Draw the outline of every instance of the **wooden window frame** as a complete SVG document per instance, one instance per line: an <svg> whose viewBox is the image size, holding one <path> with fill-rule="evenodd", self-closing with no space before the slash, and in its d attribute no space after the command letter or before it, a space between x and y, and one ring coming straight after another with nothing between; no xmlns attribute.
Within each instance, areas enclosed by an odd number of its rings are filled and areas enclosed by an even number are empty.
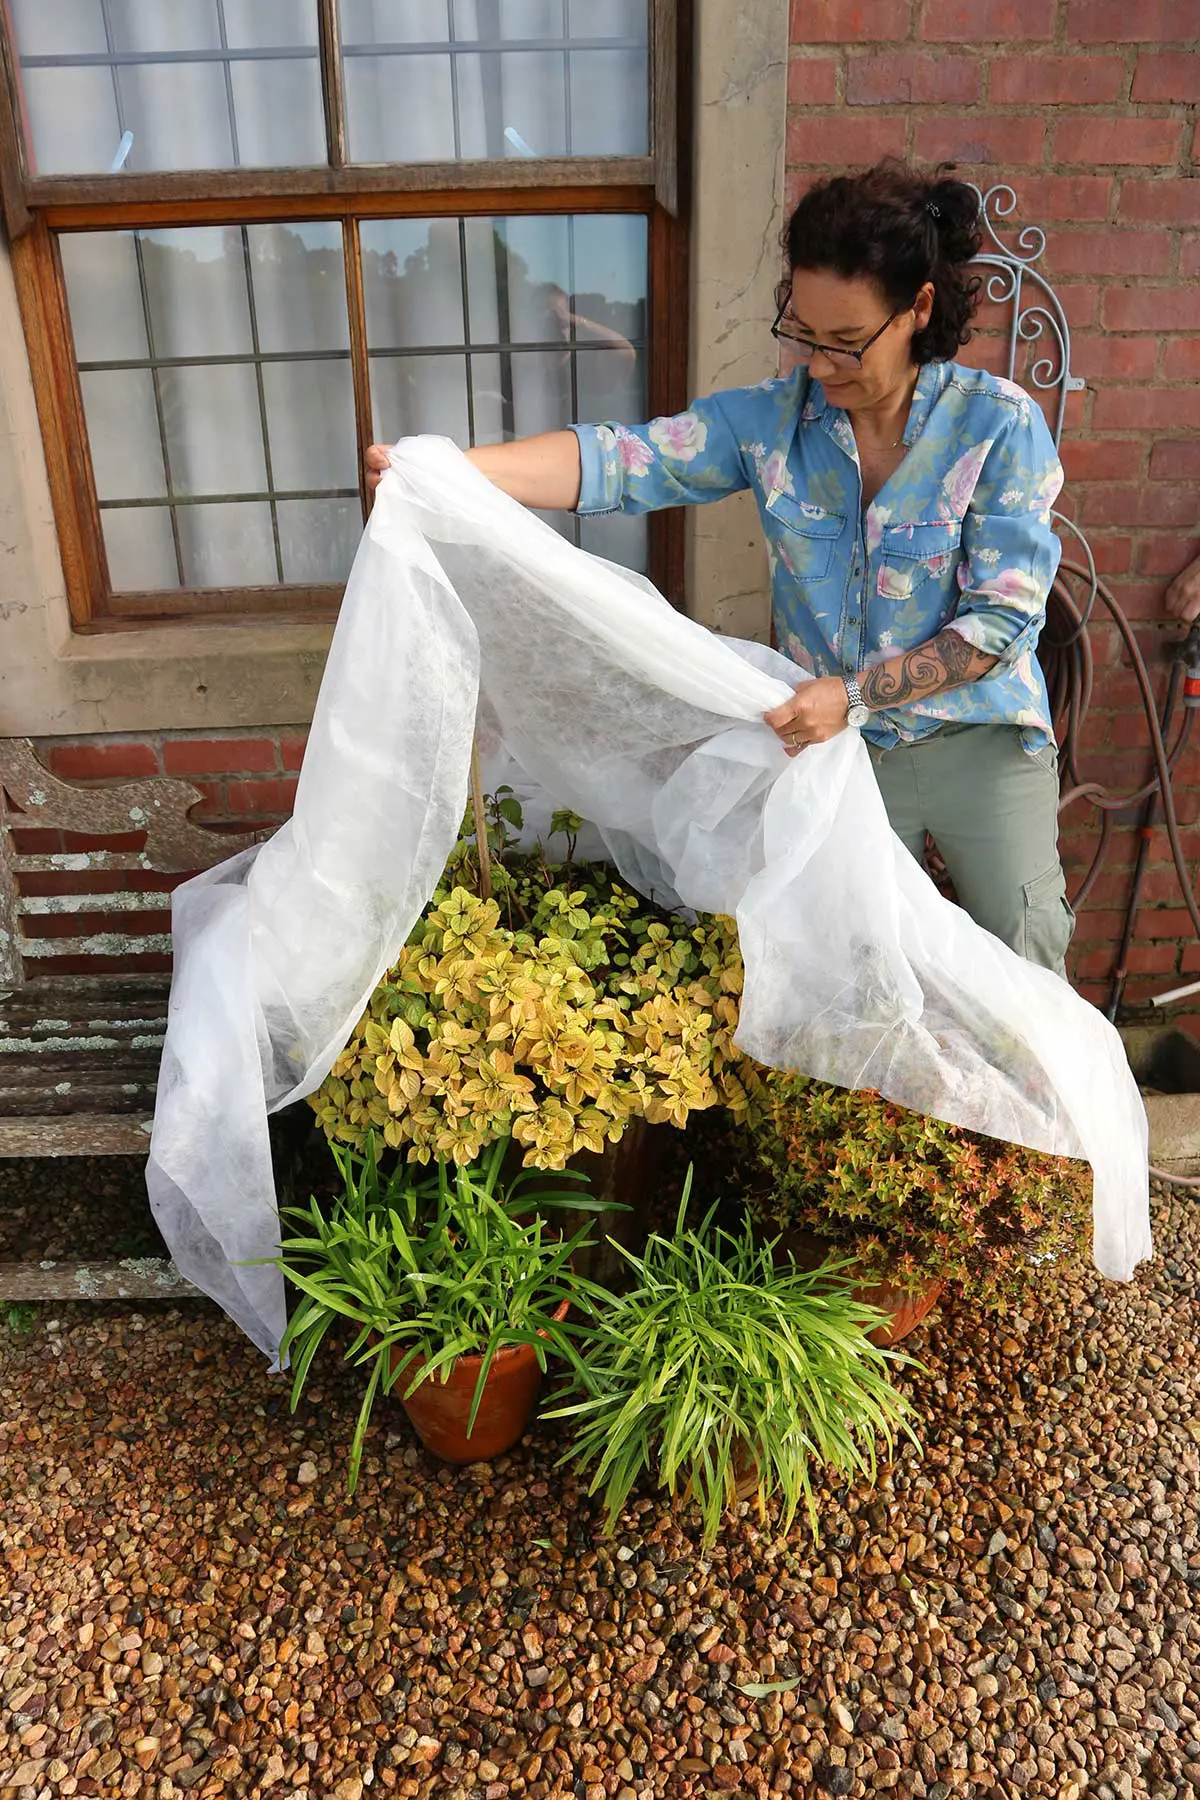
<svg viewBox="0 0 1200 1800"><path fill-rule="evenodd" d="M320 58L330 159L326 167L39 176L28 170L16 42L6 0L0 0L0 199L28 350L73 629L81 633L240 617L308 618L337 611L341 586L213 588L114 594L111 587L57 237L63 231L222 224L267 224L296 219L334 221L344 226L351 365L359 446L360 499L366 516L363 456L371 436L364 295L358 241L364 219L621 213L645 216L648 227L648 329L647 396L650 414L675 412L687 401L692 0L650 0L650 153L634 157L532 158L390 165L348 162L336 0L318 0ZM682 515L675 509L649 519L650 576L673 604L684 605L684 535Z"/></svg>

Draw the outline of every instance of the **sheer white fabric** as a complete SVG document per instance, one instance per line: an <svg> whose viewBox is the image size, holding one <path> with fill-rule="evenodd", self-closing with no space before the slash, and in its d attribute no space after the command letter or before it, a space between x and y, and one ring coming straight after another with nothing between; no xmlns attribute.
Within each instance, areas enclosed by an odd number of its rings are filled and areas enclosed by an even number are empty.
<svg viewBox="0 0 1200 1800"><path fill-rule="evenodd" d="M1105 1275L1125 1280L1149 1251L1145 1113L1115 1030L1056 977L1021 960L941 897L890 831L864 746L852 730L790 762L761 718L801 676L775 652L718 638L673 611L642 578L583 553L490 486L445 439L416 438L397 445L354 565L313 723L293 818L269 843L189 882L174 895L175 977L148 1176L155 1213L180 1267L273 1356L285 1321L280 1276L244 1260L273 1254L278 1236L265 1115L319 1085L381 975L395 959L444 865L465 806L470 748L481 697L493 755L513 758L535 784L595 823L621 871L642 891L737 917L747 972L738 1042L760 1061L879 1091L908 1107L1043 1150L1087 1157L1095 1169L1094 1256Z"/></svg>

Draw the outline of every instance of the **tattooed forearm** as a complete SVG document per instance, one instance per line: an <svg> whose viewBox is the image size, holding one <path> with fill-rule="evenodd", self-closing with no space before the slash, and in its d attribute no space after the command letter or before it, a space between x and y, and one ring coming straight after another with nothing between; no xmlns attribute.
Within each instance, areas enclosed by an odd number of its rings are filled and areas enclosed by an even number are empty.
<svg viewBox="0 0 1200 1800"><path fill-rule="evenodd" d="M897 657L870 667L859 677L865 703L874 710L893 708L978 680L995 666L997 659L980 651L953 629L945 629L930 640Z"/></svg>

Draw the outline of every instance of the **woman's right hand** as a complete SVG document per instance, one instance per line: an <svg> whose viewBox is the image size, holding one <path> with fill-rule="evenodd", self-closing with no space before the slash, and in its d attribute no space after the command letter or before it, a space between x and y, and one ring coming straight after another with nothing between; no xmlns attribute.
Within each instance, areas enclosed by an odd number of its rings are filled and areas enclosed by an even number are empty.
<svg viewBox="0 0 1200 1800"><path fill-rule="evenodd" d="M1192 624L1200 615L1200 557L1199 556L1177 575L1166 590L1165 606L1168 613L1185 623Z"/></svg>
<svg viewBox="0 0 1200 1800"><path fill-rule="evenodd" d="M367 450L365 458L367 487L369 492L373 494L384 474L390 466L389 446L374 444Z"/></svg>

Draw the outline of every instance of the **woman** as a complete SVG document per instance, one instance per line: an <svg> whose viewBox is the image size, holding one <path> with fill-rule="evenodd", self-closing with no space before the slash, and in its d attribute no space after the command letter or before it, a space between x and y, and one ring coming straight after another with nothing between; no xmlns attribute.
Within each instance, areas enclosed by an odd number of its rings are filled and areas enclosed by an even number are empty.
<svg viewBox="0 0 1200 1800"><path fill-rule="evenodd" d="M527 506L595 514L708 502L749 487L758 501L772 572L774 631L778 647L812 675L767 721L793 755L852 726L863 730L892 827L918 859L931 835L967 912L1020 954L1061 974L1073 924L1057 848L1057 758L1045 684L1034 652L1060 552L1049 514L1063 477L1041 410L1014 384L949 360L967 338L979 288L967 269L979 246L976 194L967 184L888 161L858 176L821 181L800 200L787 229L790 279L781 286L774 333L796 352L800 366L780 379L698 400L684 414L640 425L586 425L468 453L492 482ZM374 445L367 459L374 478L387 466L387 448Z"/></svg>

